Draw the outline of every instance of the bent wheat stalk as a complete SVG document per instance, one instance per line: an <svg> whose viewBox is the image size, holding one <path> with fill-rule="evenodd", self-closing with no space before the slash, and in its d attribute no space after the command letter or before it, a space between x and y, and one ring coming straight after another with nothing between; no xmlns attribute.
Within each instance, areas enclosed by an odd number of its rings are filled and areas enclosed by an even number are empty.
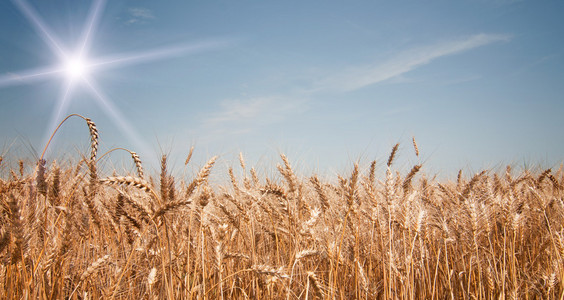
<svg viewBox="0 0 564 300"><path fill-rule="evenodd" d="M135 152L125 148L118 147L107 151L97 159L97 161L101 160L101 159L109 154L114 151L119 150L127 151L131 156L134 162L138 175L139 178L144 179L144 171L142 166L142 162L138 154Z"/></svg>
<svg viewBox="0 0 564 300"><path fill-rule="evenodd" d="M74 116L79 117L86 121L89 128L91 140L91 158L90 156L91 161L95 160L97 154L98 142L99 134L98 136L98 131L94 122L90 119L78 114L71 114L61 121L51 135L40 157L40 161L43 159L47 149L56 133L66 120Z"/></svg>

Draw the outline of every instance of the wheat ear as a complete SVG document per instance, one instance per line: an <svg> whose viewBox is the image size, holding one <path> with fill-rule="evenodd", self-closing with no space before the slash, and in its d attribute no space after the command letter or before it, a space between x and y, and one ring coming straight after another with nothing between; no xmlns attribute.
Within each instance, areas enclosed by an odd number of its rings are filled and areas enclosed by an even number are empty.
<svg viewBox="0 0 564 300"><path fill-rule="evenodd" d="M462 193L461 193L459 198L461 202L462 201L467 200L474 186L479 180L486 172L486 170L483 171L474 175L466 186Z"/></svg>
<svg viewBox="0 0 564 300"><path fill-rule="evenodd" d="M2 252L5 247L7 247L10 242L10 235L8 231L4 232L3 232L0 238L0 253Z"/></svg>
<svg viewBox="0 0 564 300"><path fill-rule="evenodd" d="M171 201L166 203L160 207L156 210L152 217L152 219L154 219L165 214L167 212L179 207L187 205L191 203L193 201L189 200L177 200L175 201Z"/></svg>
<svg viewBox="0 0 564 300"><path fill-rule="evenodd" d="M197 176L190 184L187 188L186 193L186 198L189 198L197 187L203 183L207 178L208 177L215 162L217 158L217 156L213 156L207 163L200 171Z"/></svg>
<svg viewBox="0 0 564 300"><path fill-rule="evenodd" d="M94 262L83 272L80 278L80 282L85 280L89 277L95 272L106 264L111 255L107 254Z"/></svg>
<svg viewBox="0 0 564 300"><path fill-rule="evenodd" d="M189 153L185 161L185 167L188 164L191 159L192 155L193 155L194 147L192 146L189 151Z"/></svg>
<svg viewBox="0 0 564 300"><path fill-rule="evenodd" d="M148 182L140 178L136 178L129 176L114 176L108 177L100 180L101 184L116 185L121 185L132 186L146 192L150 193L159 203L161 206L161 201L157 193L153 190Z"/></svg>
<svg viewBox="0 0 564 300"><path fill-rule="evenodd" d="M44 195L45 196L47 191L47 187L45 175L45 166L46 162L44 159L40 158L37 165L37 169L36 180L37 188L39 193Z"/></svg>
<svg viewBox="0 0 564 300"><path fill-rule="evenodd" d="M256 273L258 274L275 276L281 278L289 278L289 275L284 272L284 268L283 267L275 268L271 266L265 265L252 265L250 269Z"/></svg>
<svg viewBox="0 0 564 300"><path fill-rule="evenodd" d="M316 296L321 299L324 299L324 294L321 283L320 282L317 276L314 272L310 271L307 272L308 281L311 282L312 285Z"/></svg>
<svg viewBox="0 0 564 300"><path fill-rule="evenodd" d="M370 165L369 171L369 175L368 177L370 185L372 185L373 186L375 182L375 173L377 161L375 160L373 160Z"/></svg>
<svg viewBox="0 0 564 300"><path fill-rule="evenodd" d="M288 159L284 154L280 154L280 156L284 163L285 168L279 165L277 165L277 167L280 173L281 173L288 183L290 193L296 191L297 186L297 182L296 177L290 164Z"/></svg>
<svg viewBox="0 0 564 300"><path fill-rule="evenodd" d="M141 160L140 159L140 158L136 152L130 151L130 153L135 164L139 178L144 178L144 173Z"/></svg>
<svg viewBox="0 0 564 300"><path fill-rule="evenodd" d="M149 273L147 278L147 282L150 288L156 282L157 270L154 266Z"/></svg>
<svg viewBox="0 0 564 300"><path fill-rule="evenodd" d="M59 205L59 197L61 184L59 183L61 182L60 177L60 168L57 166L55 166L53 172L53 177L51 187L49 190L49 197L50 201L56 205Z"/></svg>
<svg viewBox="0 0 564 300"><path fill-rule="evenodd" d="M251 167L250 171L252 180L254 185L255 185L255 187L259 185L260 184L260 180L259 179L256 171L254 167Z"/></svg>
<svg viewBox="0 0 564 300"><path fill-rule="evenodd" d="M98 131L94 122L90 119L89 118L85 118L81 116L86 122L88 126L90 132L91 142L91 156L90 158L93 162L96 158L98 146L98 137L99 139Z"/></svg>
<svg viewBox="0 0 564 300"><path fill-rule="evenodd" d="M162 155L161 162L160 184L161 199L165 202L167 202L169 194L168 191L169 185L168 181L167 168L167 157L166 155Z"/></svg>
<svg viewBox="0 0 564 300"><path fill-rule="evenodd" d="M350 208L351 208L356 197L356 192L359 173L359 167L357 163L355 163L351 177L346 188L347 192L347 203L349 207Z"/></svg>
<svg viewBox="0 0 564 300"><path fill-rule="evenodd" d="M25 252L27 248L27 242L24 236L24 230L23 223L21 219L21 215L20 206L14 195L10 193L10 201L8 204L9 210L9 214L11 226L11 234L15 240L15 248L12 253L12 262L16 262L22 259Z"/></svg>
<svg viewBox="0 0 564 300"><path fill-rule="evenodd" d="M321 253L320 251L313 249L308 249L298 252L295 256L295 260L296 262L306 258L308 257L320 255Z"/></svg>
<svg viewBox="0 0 564 300"><path fill-rule="evenodd" d="M240 152L239 155L239 161L241 166L243 170L246 170L246 166L244 158L242 152Z"/></svg>
<svg viewBox="0 0 564 300"><path fill-rule="evenodd" d="M390 154L388 158L387 165L389 168L393 162L394 159L398 149L399 145L399 143L398 143L394 145Z"/></svg>
<svg viewBox="0 0 564 300"><path fill-rule="evenodd" d="M310 181L313 185L319 197L321 203L321 207L323 211L324 212L330 208L329 200L317 176L312 176L314 177L311 177Z"/></svg>
<svg viewBox="0 0 564 300"><path fill-rule="evenodd" d="M402 184L402 187L404 191L406 194L410 186L411 182L413 178L420 169L421 167L421 165L415 165L410 171L404 180Z"/></svg>

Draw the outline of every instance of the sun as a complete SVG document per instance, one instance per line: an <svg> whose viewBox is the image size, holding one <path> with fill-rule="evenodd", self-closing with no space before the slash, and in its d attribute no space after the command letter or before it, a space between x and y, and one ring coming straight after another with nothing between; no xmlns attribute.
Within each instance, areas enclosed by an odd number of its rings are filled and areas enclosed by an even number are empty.
<svg viewBox="0 0 564 300"><path fill-rule="evenodd" d="M74 81L78 80L84 77L88 72L88 64L85 59L77 55L77 56L70 57L64 62L64 66L63 70L65 75L69 80Z"/></svg>

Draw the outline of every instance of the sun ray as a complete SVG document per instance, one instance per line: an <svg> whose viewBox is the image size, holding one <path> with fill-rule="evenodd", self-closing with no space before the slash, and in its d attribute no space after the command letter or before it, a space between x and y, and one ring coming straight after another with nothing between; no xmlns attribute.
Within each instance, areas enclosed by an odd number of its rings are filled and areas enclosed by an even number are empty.
<svg viewBox="0 0 564 300"><path fill-rule="evenodd" d="M144 63L167 58L200 52L202 51L216 49L228 44L227 40L213 40L209 41L192 44L177 45L159 48L147 51L132 53L125 53L100 59L93 61L90 67L95 68L111 68L120 66Z"/></svg>
<svg viewBox="0 0 564 300"><path fill-rule="evenodd" d="M64 59L67 57L67 53L61 47L61 43L57 40L51 32L48 27L43 21L37 14L35 10L24 0L11 0L20 10L28 20L35 29L38 34L58 57L60 59Z"/></svg>
<svg viewBox="0 0 564 300"><path fill-rule="evenodd" d="M119 109L107 96L102 93L100 88L96 85L95 81L90 78L85 78L84 83L95 97L97 101L105 112L117 126L116 127L126 136L131 140L140 153L144 153L153 162L158 162L158 160L150 150L150 147L144 141L138 133Z"/></svg>
<svg viewBox="0 0 564 300"><path fill-rule="evenodd" d="M46 145L49 139L51 134L55 129L60 121L67 112L67 109L70 103L69 98L71 96L72 90L74 86L71 80L67 80L64 85L61 94L57 103L57 107L52 111L50 120L49 121L47 129L44 133L43 138L42 145Z"/></svg>
<svg viewBox="0 0 564 300"><path fill-rule="evenodd" d="M93 2L91 7L89 11L89 15L83 31L81 45L77 55L84 57L89 49L90 44L92 40L91 36L93 35L94 30L97 26L99 22L100 17L100 13L103 9L105 5L106 1L104 0L97 0Z"/></svg>
<svg viewBox="0 0 564 300"><path fill-rule="evenodd" d="M35 69L27 71L21 71L17 73L10 73L0 76L0 87L19 85L26 84L31 82L36 81L47 79L54 75L62 73L62 70L59 68L42 68L40 69Z"/></svg>

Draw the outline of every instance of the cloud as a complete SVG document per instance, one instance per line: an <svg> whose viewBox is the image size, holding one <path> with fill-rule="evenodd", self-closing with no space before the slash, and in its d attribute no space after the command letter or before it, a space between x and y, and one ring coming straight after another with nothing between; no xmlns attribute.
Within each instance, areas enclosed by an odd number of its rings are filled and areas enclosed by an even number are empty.
<svg viewBox="0 0 564 300"><path fill-rule="evenodd" d="M511 40L508 35L478 34L465 38L441 42L426 46L414 48L400 52L389 60L379 63L370 65L353 67L341 72L336 72L313 83L314 87L301 92L309 97L315 97L324 92L333 91L351 91L381 82L391 80L403 80L402 75L434 60L443 57L456 54L493 43ZM239 99L227 99L221 102L218 110L205 116L201 122L200 130L210 134L216 138L221 137L245 134L272 124L284 122L293 116L307 111L309 103L305 99L288 95L278 95ZM389 114L396 114L401 111L390 111Z"/></svg>
<svg viewBox="0 0 564 300"><path fill-rule="evenodd" d="M509 35L482 34L478 34L466 38L443 42L428 46L415 48L402 52L383 63L353 68L348 69L336 76L331 76L317 82L315 90L333 90L350 91L355 90L391 79L413 70L421 66L429 63L436 59L443 57L460 53L496 42L507 41L511 39Z"/></svg>
<svg viewBox="0 0 564 300"><path fill-rule="evenodd" d="M128 18L125 23L129 25L129 24L142 23L152 20L156 19L152 11L146 8L136 7L137 8L132 8L128 9Z"/></svg>
<svg viewBox="0 0 564 300"><path fill-rule="evenodd" d="M280 96L267 96L263 97L258 97L247 99L234 99L224 100L220 105L220 110L207 116L203 122L203 126L216 132L239 134L249 132L254 128L258 128L264 126L274 123L281 122L292 114L301 113L306 110L306 105L304 100L290 97Z"/></svg>

